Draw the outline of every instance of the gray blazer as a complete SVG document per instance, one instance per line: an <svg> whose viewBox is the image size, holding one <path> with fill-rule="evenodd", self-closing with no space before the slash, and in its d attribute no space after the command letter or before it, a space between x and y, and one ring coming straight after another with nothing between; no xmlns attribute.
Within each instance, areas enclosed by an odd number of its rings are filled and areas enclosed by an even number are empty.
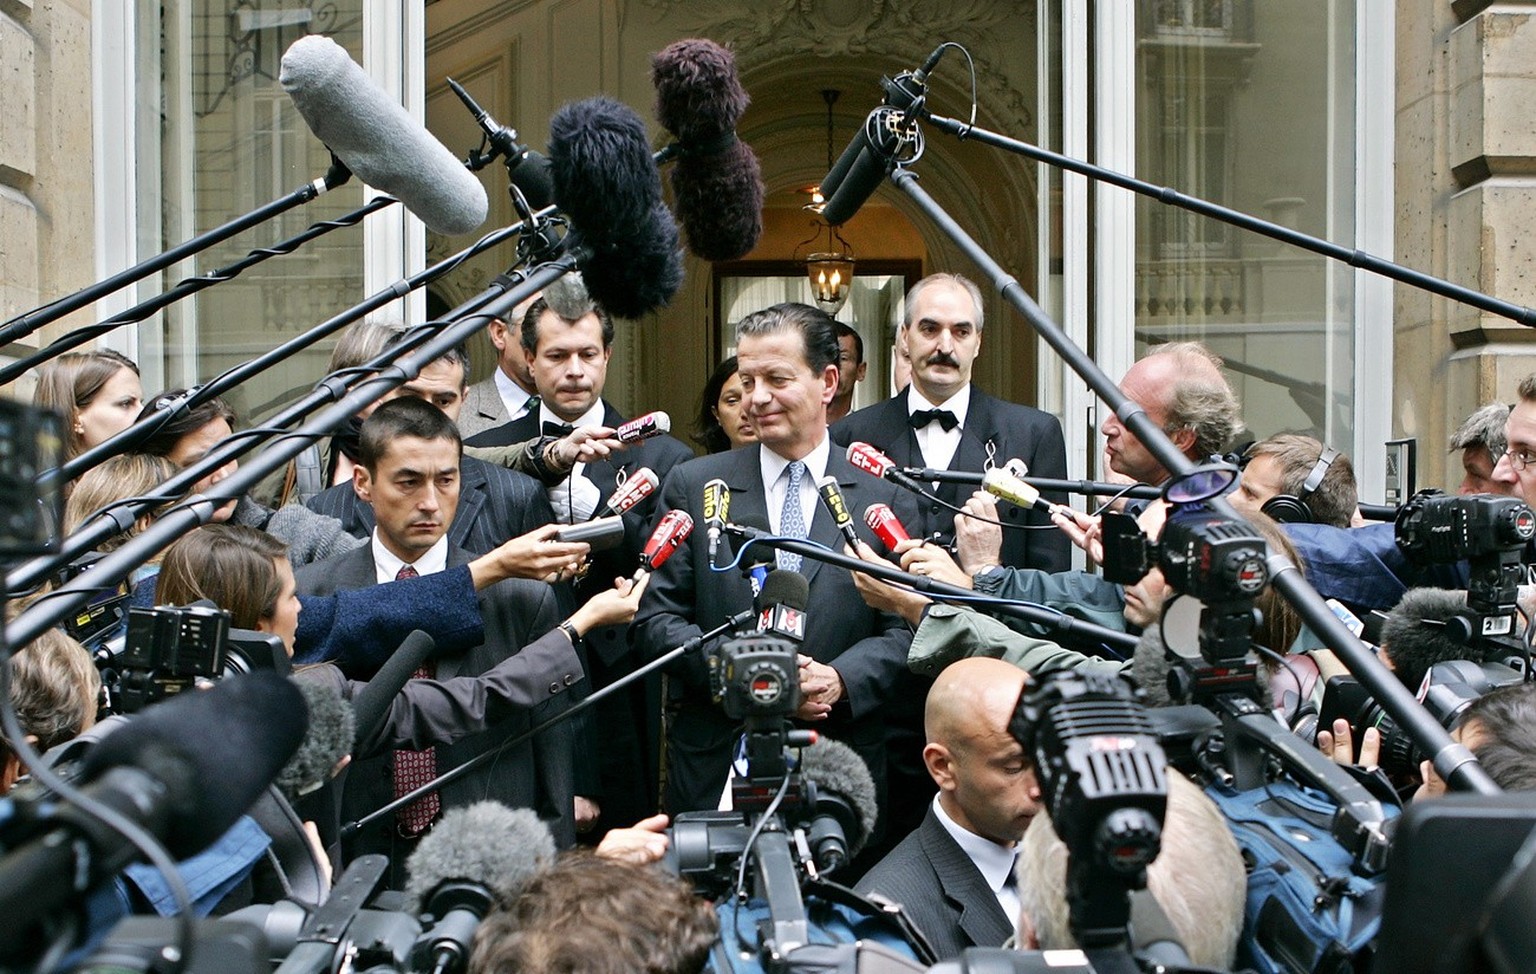
<svg viewBox="0 0 1536 974"><path fill-rule="evenodd" d="M856 891L867 895L875 892L902 905L909 918L927 937L939 959L956 958L968 947L999 947L1013 934L1016 920L1007 917L975 865L944 828L931 807L920 825L857 882Z"/></svg>
<svg viewBox="0 0 1536 974"><path fill-rule="evenodd" d="M458 421L462 438L467 439L481 432L504 424L511 421L493 375L467 388Z"/></svg>

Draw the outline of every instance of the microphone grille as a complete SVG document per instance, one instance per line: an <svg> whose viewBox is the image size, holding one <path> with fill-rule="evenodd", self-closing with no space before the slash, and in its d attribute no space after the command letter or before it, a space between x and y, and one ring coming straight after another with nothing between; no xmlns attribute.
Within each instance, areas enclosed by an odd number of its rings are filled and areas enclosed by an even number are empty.
<svg viewBox="0 0 1536 974"><path fill-rule="evenodd" d="M781 604L794 609L803 611L807 608L809 599L809 581L803 574L783 569L776 569L769 572L764 582L759 599L761 606Z"/></svg>

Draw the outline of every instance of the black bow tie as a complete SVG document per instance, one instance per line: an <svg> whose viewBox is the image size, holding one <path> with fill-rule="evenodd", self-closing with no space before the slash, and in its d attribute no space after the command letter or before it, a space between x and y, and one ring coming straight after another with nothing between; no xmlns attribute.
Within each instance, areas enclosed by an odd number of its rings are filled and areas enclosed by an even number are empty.
<svg viewBox="0 0 1536 974"><path fill-rule="evenodd" d="M573 425L556 422L544 421L542 424L542 435L549 437L563 438L571 434L575 428Z"/></svg>
<svg viewBox="0 0 1536 974"><path fill-rule="evenodd" d="M944 431L948 432L956 428L959 424L958 419L952 411L941 409L929 409L913 411L908 418L912 429L921 429L934 422L940 423Z"/></svg>

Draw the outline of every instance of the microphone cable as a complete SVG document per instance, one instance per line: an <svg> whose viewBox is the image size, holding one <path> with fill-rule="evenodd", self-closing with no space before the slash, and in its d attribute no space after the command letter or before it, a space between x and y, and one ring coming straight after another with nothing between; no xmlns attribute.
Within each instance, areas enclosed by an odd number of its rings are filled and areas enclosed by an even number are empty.
<svg viewBox="0 0 1536 974"><path fill-rule="evenodd" d="M1050 614L1053 619L1074 623L1082 621L1059 609L1044 604L977 594L967 595L944 593L934 593L917 589L916 584L877 578L876 580L922 596L936 602L957 603L973 606L984 611L987 606L1027 605ZM813 540L766 534L759 537L744 537L731 560L721 567L711 566L711 571L724 572L737 568L746 552L753 544L761 543L773 550L769 542L778 541L791 541L800 542L833 554L839 554L827 546ZM1113 647L1099 643L1098 647L1119 662L1129 658ZM1043 621L1036 624L1046 625Z"/></svg>

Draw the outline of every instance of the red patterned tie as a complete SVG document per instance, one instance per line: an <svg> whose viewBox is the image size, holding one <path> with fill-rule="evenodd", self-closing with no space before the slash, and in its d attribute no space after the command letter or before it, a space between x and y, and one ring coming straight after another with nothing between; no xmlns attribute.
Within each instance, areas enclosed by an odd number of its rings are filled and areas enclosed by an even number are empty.
<svg viewBox="0 0 1536 974"><path fill-rule="evenodd" d="M395 750L394 755L393 783L395 798L406 794L436 777L436 756L434 748L423 750ZM440 811L441 803L438 793L432 792L396 811L398 831L405 837L414 837L424 832ZM396 576L397 580L419 577L419 572L408 563L400 568ZM412 678L432 678L435 667L429 662L412 673Z"/></svg>

